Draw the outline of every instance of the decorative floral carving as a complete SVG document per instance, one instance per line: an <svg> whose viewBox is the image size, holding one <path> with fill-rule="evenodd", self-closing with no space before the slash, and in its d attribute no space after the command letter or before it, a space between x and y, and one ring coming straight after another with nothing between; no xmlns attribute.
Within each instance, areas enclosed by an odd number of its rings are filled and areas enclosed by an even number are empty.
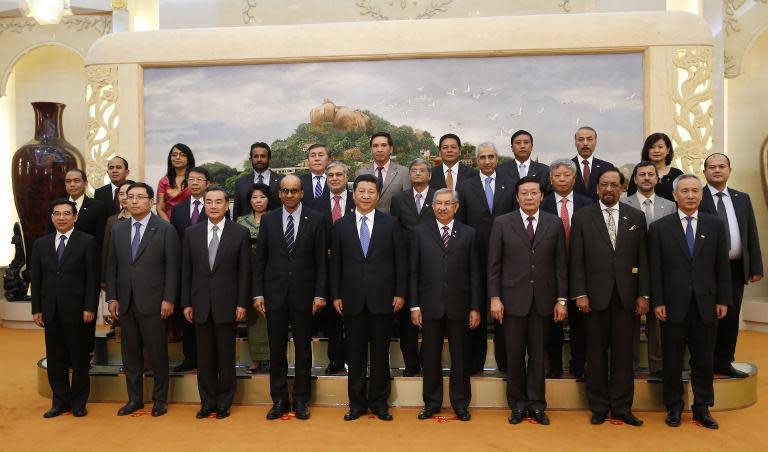
<svg viewBox="0 0 768 452"><path fill-rule="evenodd" d="M672 135L677 157L681 158L681 169L685 172L692 172L701 175L703 162L712 149L712 130L713 126L712 111L712 50L708 48L686 48L677 50L673 62L676 73L672 96L675 108L674 115L676 126Z"/></svg>
<svg viewBox="0 0 768 452"><path fill-rule="evenodd" d="M566 13L570 13L571 9L570 0L564 0L558 2L558 6L562 11Z"/></svg>
<svg viewBox="0 0 768 452"><path fill-rule="evenodd" d="M25 31L30 31L33 27L37 26L37 22L31 18L22 18L20 19L17 18L13 19L4 19L0 20L0 33L1 35L4 31L8 31L19 34Z"/></svg>
<svg viewBox="0 0 768 452"><path fill-rule="evenodd" d="M438 14L446 12L453 0L432 0L427 2L420 10L410 17L398 17L395 19L428 19ZM360 0L354 4L358 7L359 13L363 16L368 16L374 19L383 20L389 20L393 18L385 13L377 0ZM408 2L404 0L400 0L399 5L401 10L405 10L409 7ZM411 4L414 8L419 7L419 1L414 0ZM389 1L388 4L391 8L395 6L394 1Z"/></svg>
<svg viewBox="0 0 768 452"><path fill-rule="evenodd" d="M113 65L87 66L86 71L87 82L86 91L86 105L88 113L86 128L86 148L85 153L88 166L86 170L89 181L99 186L105 177L108 160L116 155L119 141L118 127L119 123L119 113L117 107L117 66Z"/></svg>
<svg viewBox="0 0 768 452"><path fill-rule="evenodd" d="M726 36L730 36L732 33L736 33L742 31L738 19L736 18L737 12L748 1L744 0L724 0L723 3L724 7L723 28L725 30ZM753 0L756 3L768 4L768 0Z"/></svg>
<svg viewBox="0 0 768 452"><path fill-rule="evenodd" d="M66 16L62 18L61 24L69 28L73 28L77 31L84 31L90 29L94 29L102 35L110 32L112 27L112 20L111 15L105 14L97 15L82 15ZM0 35L5 31L9 31L18 34L26 31L30 31L40 25L32 18L15 18L11 19L0 19Z"/></svg>
<svg viewBox="0 0 768 452"><path fill-rule="evenodd" d="M257 4L255 0L245 0L245 5L244 9L242 13L243 19L244 24L254 24L256 21L256 12Z"/></svg>

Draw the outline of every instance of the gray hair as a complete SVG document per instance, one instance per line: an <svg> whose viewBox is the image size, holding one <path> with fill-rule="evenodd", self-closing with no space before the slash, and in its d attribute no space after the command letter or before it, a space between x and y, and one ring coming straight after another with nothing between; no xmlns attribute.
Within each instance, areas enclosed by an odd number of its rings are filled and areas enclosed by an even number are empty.
<svg viewBox="0 0 768 452"><path fill-rule="evenodd" d="M434 200L438 195L442 194L447 193L451 195L451 198L454 203L458 203L459 199L458 192L454 190L447 188L443 188L436 191L433 196Z"/></svg>
<svg viewBox="0 0 768 452"><path fill-rule="evenodd" d="M561 167L566 167L571 170L575 175L578 171L576 166L572 160L563 158L553 160L550 164L549 167L550 174L556 170Z"/></svg>
<svg viewBox="0 0 768 452"><path fill-rule="evenodd" d="M326 170L325 168L326 175L328 171L334 167L338 167L342 169L343 173L348 176L349 168L346 164L345 164L339 161L335 160L331 162L330 162L326 168Z"/></svg>
<svg viewBox="0 0 768 452"><path fill-rule="evenodd" d="M476 148L476 153L482 148L489 148L493 150L494 154L498 157L498 152L496 147L494 143L486 141L479 144Z"/></svg>
<svg viewBox="0 0 768 452"><path fill-rule="evenodd" d="M421 158L416 158L410 163L409 167L409 171L415 166L419 165L423 165L427 167L427 171L431 171L432 169L432 163Z"/></svg>
<svg viewBox="0 0 768 452"><path fill-rule="evenodd" d="M695 179L698 183L699 181L699 185L701 188L701 181L697 175L689 173L684 173L686 174L682 174L673 180L672 184L673 186L673 192L676 192L678 186L681 181L689 179Z"/></svg>
<svg viewBox="0 0 768 452"><path fill-rule="evenodd" d="M588 130L594 133L595 137L596 140L597 138L597 133L595 129L589 126L582 126L581 128L580 126L574 134L574 139L580 130Z"/></svg>

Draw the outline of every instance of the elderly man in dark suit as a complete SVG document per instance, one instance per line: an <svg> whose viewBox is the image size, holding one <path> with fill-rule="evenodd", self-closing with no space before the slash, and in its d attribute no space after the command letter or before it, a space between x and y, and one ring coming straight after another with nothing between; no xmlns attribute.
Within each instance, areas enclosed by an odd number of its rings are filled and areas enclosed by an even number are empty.
<svg viewBox="0 0 768 452"><path fill-rule="evenodd" d="M45 339L48 380L53 394L51 409L44 413L45 418L55 417L70 410L75 418L87 415L86 404L89 393L89 347L92 330L88 325L93 323L98 306L99 288L99 261L95 239L88 234L75 230L77 215L76 205L72 201L60 200L51 204L51 216L56 232L42 237L35 242L31 254L32 313L35 324L45 328ZM70 386L69 371L72 367L72 380Z"/></svg>
<svg viewBox="0 0 768 452"><path fill-rule="evenodd" d="M408 170L403 166L396 163L391 160L391 156L394 149L392 139L389 133L383 132L377 132L372 135L369 142L371 149L371 153L373 160L371 164L359 169L354 176L362 174L373 174L377 179L381 187L381 193L379 201L377 205L377 209L386 213L390 213L391 200L394 195L401 192L409 190L411 187Z"/></svg>
<svg viewBox="0 0 768 452"><path fill-rule="evenodd" d="M65 186L68 196L67 198L61 198L74 202L76 205L78 213L78 219L75 224L75 228L92 236L97 240L97 252L100 253L107 216L107 207L101 201L88 197L85 193L88 183L87 176L83 170L75 168L67 172L65 176ZM55 228L52 222L49 222L47 226L47 232L53 232Z"/></svg>
<svg viewBox="0 0 768 452"><path fill-rule="evenodd" d="M677 427L681 424L684 390L682 378L682 363L686 344L691 356L691 385L693 392L693 419L706 428L717 429L718 425L709 412L709 407L714 405L713 366L717 321L725 318L732 302L728 241L728 233L723 222L719 221L716 216L702 212L700 206L704 193L697 175L684 174L673 181L673 194L678 205L678 212L654 222L650 228L650 258L653 303L655 314L661 324L663 355L663 401L668 411L665 421L670 427Z"/></svg>
<svg viewBox="0 0 768 452"><path fill-rule="evenodd" d="M346 346L348 362L348 379L349 411L343 419L352 421L371 410L380 420L392 420L388 405L390 386L389 349L394 315L404 306L407 287L407 257L397 219L375 209L379 192L378 180L372 175L360 175L355 180L353 189L356 211L338 221L334 228L331 252L331 292L336 310L343 316L346 329ZM370 360L369 387L366 395L365 375L368 364L368 352L370 346Z"/></svg>
<svg viewBox="0 0 768 452"><path fill-rule="evenodd" d="M114 215L120 212L121 206L118 194L118 189L127 179L130 173L127 160L120 156L116 156L107 161L107 174L110 180L110 183L98 188L94 192L94 199L99 200L107 209L108 216Z"/></svg>
<svg viewBox="0 0 768 452"><path fill-rule="evenodd" d="M435 190L428 186L431 176L432 164L418 157L409 166L410 181L412 185L411 189L395 194L392 198L390 214L398 219L406 249L410 249L413 230L419 224L435 222L435 216L432 203ZM399 336L399 345L404 360L405 368L403 372L403 377L413 377L419 374L421 366L418 337L420 329L411 322L410 311L403 309L396 314L397 328Z"/></svg>
<svg viewBox="0 0 768 452"><path fill-rule="evenodd" d="M144 407L143 396L144 350L148 352L154 377L152 416L161 416L167 412L169 373L165 319L171 316L177 302L181 254L178 236L173 226L151 213L154 196L152 187L144 183L135 183L128 188L127 197L131 220L118 223L113 228L107 267L106 294L110 314L120 321L122 336L121 347L129 400L118 412L119 417L130 414Z"/></svg>
<svg viewBox="0 0 768 452"><path fill-rule="evenodd" d="M588 197L594 201L598 201L597 186L597 177L606 169L614 166L612 163L598 159L593 156L597 143L597 132L592 127L584 126L578 129L575 133L575 144L577 151L577 156L571 159L576 165L578 169L574 188L575 192Z"/></svg>
<svg viewBox="0 0 768 452"><path fill-rule="evenodd" d="M488 334L486 312L487 314L487 292L486 288L489 238L493 221L498 217L515 210L517 204L514 191L514 183L507 172L497 168L498 162L498 153L495 146L488 141L478 145L476 153L476 161L481 173L468 179L459 195L459 210L457 214L458 221L476 229L476 241L479 248L481 279L481 296L482 304L480 325L470 333L469 351L467 355L469 360L468 367L472 375L483 371L487 352ZM506 353L502 326L495 321L494 349L497 366L501 372L506 371Z"/></svg>
<svg viewBox="0 0 768 452"><path fill-rule="evenodd" d="M561 221L555 216L541 211L540 206L543 196L543 188L539 179L528 175L517 182L515 189L520 209L497 218L494 222L489 244L488 267L488 294L491 300L491 314L504 327L508 365L507 376L507 399L512 412L508 420L511 425L520 423L527 412L538 424L547 425L551 422L545 412L545 352L550 319L560 322L567 317L566 299L567 295L567 262L564 231Z"/></svg>
<svg viewBox="0 0 768 452"><path fill-rule="evenodd" d="M270 203L273 209L280 206L279 193L279 181L283 176L277 174L270 170L271 150L270 146L266 143L262 142L256 142L251 145L249 153L249 157L253 170L244 175L236 180L235 185L235 196L233 210L233 218L235 220L241 216L251 212L251 206L248 194L255 183L262 183L268 186L272 195Z"/></svg>
<svg viewBox="0 0 768 452"><path fill-rule="evenodd" d="M477 170L469 167L460 162L461 158L461 140L457 135L450 133L442 136L439 140L439 150L442 162L440 165L433 168L430 183L430 187L436 190L442 188L449 188L460 192L463 187L464 180L477 175Z"/></svg>
<svg viewBox="0 0 768 452"><path fill-rule="evenodd" d="M591 423L595 425L605 422L609 409L613 418L633 426L639 426L643 424L631 411L634 389L633 348L636 317L648 313L650 293L649 271L647 257L645 216L638 210L619 202L624 182L624 175L617 168L608 168L597 176L600 201L573 214L570 243L570 292L579 310L585 314L587 349L586 377L588 402L592 412Z"/></svg>
<svg viewBox="0 0 768 452"><path fill-rule="evenodd" d="M301 200L304 205L309 207L314 200L320 198L328 192L327 178L325 174L326 167L330 162L330 154L328 148L323 143L314 143L308 147L307 152L308 165L310 172L301 176L300 179L304 195Z"/></svg>
<svg viewBox="0 0 768 452"><path fill-rule="evenodd" d="M573 190L576 179L577 167L570 159L556 159L550 164L549 171L550 183L554 190L543 198L540 210L559 217L563 225L566 243L566 254L570 245L570 232L572 219L574 212L593 203L592 199L579 194ZM569 341L570 355L569 372L578 380L583 380L586 357L586 343L583 314L577 309L574 300L567 303L568 313L567 319L569 330ZM562 348L564 341L563 322L552 321L547 348L548 362L547 378L561 378L563 370Z"/></svg>
<svg viewBox="0 0 768 452"><path fill-rule="evenodd" d="M745 284L759 282L763 276L763 266L755 215L749 195L728 186L731 171L730 160L726 155L717 153L709 156L704 162L704 174L707 180L707 185L704 189L700 210L718 216L725 225L728 237L729 257L731 268L731 285L732 303L725 318L718 322L714 367L716 373L738 378L743 378L749 375L733 366L739 327L739 320Z"/></svg>
<svg viewBox="0 0 768 452"><path fill-rule="evenodd" d="M274 404L265 417L269 420L274 420L289 412L291 407L288 389L288 372L287 351L289 327L292 333L295 355L295 375L293 389L293 409L298 419L307 420L310 415L308 404L311 397L312 335L312 317L326 305L327 226L321 214L306 207L301 200L304 194L299 178L291 174L281 179L279 195L283 206L267 213L262 217L254 260L252 291L255 309L262 315L266 315L270 350L270 393Z"/></svg>
<svg viewBox="0 0 768 452"><path fill-rule="evenodd" d="M423 394L425 405L417 417L422 420L430 418L440 411L443 399L442 357L443 339L447 334L451 355L451 366L449 380L450 403L460 421L470 421L469 405L471 400L470 374L467 365L469 330L477 328L480 323L481 298L480 293L480 264L475 232L473 228L454 221L454 217L459 207L458 193L449 189L440 189L435 193L433 204L436 222L422 224L414 228L409 257L410 277L409 305L412 322L423 330L422 351L424 365Z"/></svg>
<svg viewBox="0 0 768 452"><path fill-rule="evenodd" d="M545 196L550 193L552 189L549 178L549 166L530 159L533 149L533 138L531 133L525 130L519 130L512 134L510 141L514 158L500 165L499 166L499 173L505 173L511 180L511 186L514 187L518 180L524 177L529 176L535 177L543 184Z"/></svg>
<svg viewBox="0 0 768 452"><path fill-rule="evenodd" d="M248 229L226 218L229 200L222 187L212 186L205 190L205 208L207 220L190 227L185 232L182 255L181 300L184 316L189 323L194 323L197 330L198 379L201 407L196 417L201 420L215 411L217 420L227 418L236 390L235 356L236 322L245 320L247 305L250 299L251 269L250 265L251 243Z"/></svg>

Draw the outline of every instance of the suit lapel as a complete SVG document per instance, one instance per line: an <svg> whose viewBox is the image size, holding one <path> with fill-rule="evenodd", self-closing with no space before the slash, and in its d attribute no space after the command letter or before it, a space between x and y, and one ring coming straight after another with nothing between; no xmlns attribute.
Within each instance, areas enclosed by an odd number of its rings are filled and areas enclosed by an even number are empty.
<svg viewBox="0 0 768 452"><path fill-rule="evenodd" d="M298 229L296 233L294 248L298 245L299 241L306 235L306 231L310 228L310 222L311 222L310 218L302 208L302 213L300 217L298 225Z"/></svg>
<svg viewBox="0 0 768 452"><path fill-rule="evenodd" d="M230 247L232 239L232 222L225 217L224 222L224 228L220 234L220 240L219 245L216 256L214 260L214 265L210 272L213 272L217 269L221 262L223 258L222 256L227 254L228 247ZM205 229L207 233L207 225ZM227 231L226 233L223 231Z"/></svg>
<svg viewBox="0 0 768 452"><path fill-rule="evenodd" d="M712 214L716 215L717 213L716 206L713 199L713 193L710 191L708 186L705 185L703 198L702 202L706 205L706 211Z"/></svg>
<svg viewBox="0 0 768 452"><path fill-rule="evenodd" d="M505 186L506 181L498 177L498 171L497 173L497 177L495 181L495 187L493 199L493 211L489 213L493 213L496 210L500 203L508 188L506 184Z"/></svg>
<svg viewBox="0 0 768 452"><path fill-rule="evenodd" d="M139 248L133 261L136 262L140 257L144 251L147 247L153 236L157 230L157 225L154 219L154 214L150 214L150 218L147 224L146 230L142 236L139 246Z"/></svg>
<svg viewBox="0 0 768 452"><path fill-rule="evenodd" d="M743 203L744 198L741 194L737 192L732 189L729 189L729 193L731 197L731 201L735 212L738 224L740 236L744 237L748 220L748 210L747 206Z"/></svg>
<svg viewBox="0 0 768 452"><path fill-rule="evenodd" d="M534 240L532 246L535 249L539 244L543 238L539 238L545 236L551 224L548 220L543 220L543 217L540 212L538 224L534 236ZM526 236L527 238L527 231Z"/></svg>
<svg viewBox="0 0 768 452"><path fill-rule="evenodd" d="M199 243L200 249L204 250L204 255L205 261L207 265L204 266L207 273L211 273L212 270L209 264L208 255L208 239L207 235L208 229L207 223L204 227L201 227L198 235L196 239ZM217 261L218 259L218 252L217 254Z"/></svg>
<svg viewBox="0 0 768 452"><path fill-rule="evenodd" d="M432 209L432 202L434 195L435 190L429 186L422 207L421 212L417 212L417 216L420 220L424 216L427 211ZM414 208L415 210L415 200L414 202Z"/></svg>
<svg viewBox="0 0 768 452"><path fill-rule="evenodd" d="M695 235L694 244L694 260L698 257L704 244L704 240L710 240L706 237L711 234L709 224L706 220L702 222L701 220L701 216L700 214L697 220L698 223Z"/></svg>
<svg viewBox="0 0 768 452"><path fill-rule="evenodd" d="M682 222L678 215L674 215L675 221L672 222L674 231L673 235L677 242L680 247L682 254L690 261L692 258L688 247L687 242L683 228Z"/></svg>
<svg viewBox="0 0 768 452"><path fill-rule="evenodd" d="M511 225L513 231L517 233L525 242L531 244L522 218L520 215L519 210L516 210L513 214Z"/></svg>
<svg viewBox="0 0 768 452"><path fill-rule="evenodd" d="M60 268L67 260L74 251L75 247L79 245L80 237L77 231L73 231L70 237L67 241L61 261L58 266ZM58 257L54 254L57 261Z"/></svg>
<svg viewBox="0 0 768 452"><path fill-rule="evenodd" d="M445 251L443 247L442 236L442 232L436 223L429 228L431 232L430 234L435 241L436 244L438 245L439 249ZM454 224L454 231L455 229L455 222Z"/></svg>
<svg viewBox="0 0 768 452"><path fill-rule="evenodd" d="M616 249L618 249L630 227L632 226L629 221L620 205L621 204L617 204L619 207L619 214L618 225L616 233Z"/></svg>
<svg viewBox="0 0 768 452"><path fill-rule="evenodd" d="M398 168L390 160L390 165L388 173L385 178L382 190L381 189L382 195L386 193L389 188L398 174Z"/></svg>
<svg viewBox="0 0 768 452"><path fill-rule="evenodd" d="M374 210L373 213L374 222L373 231L371 231L371 236L367 255L364 255L366 258L372 255L375 247L380 240L382 240L383 234L382 230L383 228L383 222L382 215L380 215L378 210ZM362 250L362 244L361 246L361 252Z"/></svg>
<svg viewBox="0 0 768 452"><path fill-rule="evenodd" d="M599 203L594 204L596 207L592 213L592 219L595 227L599 234L605 241L611 249L613 248L611 244L610 237L608 233L607 226L603 212L600 207ZM617 241L618 239L618 233L617 235Z"/></svg>

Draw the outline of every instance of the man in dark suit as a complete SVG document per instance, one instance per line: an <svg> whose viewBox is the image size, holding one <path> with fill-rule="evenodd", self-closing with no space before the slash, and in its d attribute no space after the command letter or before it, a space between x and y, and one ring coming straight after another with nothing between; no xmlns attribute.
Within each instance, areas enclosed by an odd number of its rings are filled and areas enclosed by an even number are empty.
<svg viewBox="0 0 768 452"><path fill-rule="evenodd" d="M424 407L418 415L419 419L429 419L441 410L443 398L443 382L441 361L444 338L447 334L451 355L451 364L449 380L450 403L460 421L470 421L469 405L471 400L470 374L467 365L469 330L477 328L480 323L481 295L481 277L479 255L474 229L453 220L459 205L458 193L449 189L440 189L434 195L433 208L437 221L419 225L414 229L409 256L410 280L409 303L410 314L413 324L423 329L422 351L424 366L423 391Z"/></svg>
<svg viewBox="0 0 768 452"><path fill-rule="evenodd" d="M130 172L127 160L119 156L116 156L107 161L107 174L110 180L110 183L96 189L94 193L94 199L99 200L107 209L107 216L115 215L120 212L121 208L118 192L118 187L125 182Z"/></svg>
<svg viewBox="0 0 768 452"><path fill-rule="evenodd" d="M503 325L506 342L507 362L507 400L512 412L508 420L510 424L519 424L527 412L538 424L547 425L551 422L546 414L545 381L545 353L550 319L560 322L567 317L567 261L564 230L561 222L556 216L539 211L544 189L539 179L528 175L520 179L515 186L516 196L520 209L500 217L494 222L490 240L488 263L488 294L491 300L491 312L494 318Z"/></svg>
<svg viewBox="0 0 768 452"><path fill-rule="evenodd" d="M427 223L432 224L435 220L435 216L432 203L435 190L429 187L431 176L432 167L430 163L418 157L409 165L409 175L412 188L394 195L392 199L390 214L398 220L406 250L410 250L412 234L415 227L420 224ZM413 377L418 375L421 367L421 360L419 350L419 328L412 323L409 310L401 309L396 315L396 323L400 349L403 356L405 366L403 377Z"/></svg>
<svg viewBox="0 0 768 452"><path fill-rule="evenodd" d="M165 319L171 316L177 301L181 254L178 236L173 226L151 213L154 196L152 187L144 183L135 183L130 186L127 193L128 204L132 219L118 223L113 227L108 260L106 281L107 285L106 294L110 314L120 321L122 338L121 347L129 400L118 412L119 416L128 415L143 407L144 350L148 352L154 377L152 415L156 417L167 413L169 366Z"/></svg>
<svg viewBox="0 0 768 452"><path fill-rule="evenodd" d="M545 196L541 205L541 210L550 214L558 216L563 224L566 241L566 254L570 245L570 232L573 213L578 210L593 203L592 199L577 193L573 190L576 179L577 167L570 159L556 159L550 164L549 171L550 181L554 191ZM586 357L586 343L583 314L576 308L575 301L571 300L567 303L568 315L570 357L569 372L578 380L583 380ZM548 363L547 378L561 378L563 370L562 349L564 341L563 322L552 321L550 330L547 350L548 356Z"/></svg>
<svg viewBox="0 0 768 452"><path fill-rule="evenodd" d="M313 202L310 207L321 213L328 228L326 235L327 247L330 251L331 242L332 226L345 215L354 212L355 208L352 192L347 187L349 168L345 164L338 161L332 161L326 168L327 185L330 189ZM346 362L343 332L343 320L333 307L331 303L327 303L319 315L315 316L316 326L325 332L328 342L327 352L329 363L325 370L327 376L344 372Z"/></svg>
<svg viewBox="0 0 768 452"><path fill-rule="evenodd" d="M471 374L476 374L483 371L486 358L488 338L487 317L487 281L488 245L493 219L516 209L514 183L506 172L497 169L498 153L493 143L485 142L477 146L476 159L480 174L469 178L463 186L459 196L459 210L457 214L458 221L476 229L476 243L479 248L481 279L481 318L479 328L471 330L468 356L469 360L468 367ZM503 372L506 370L506 355L503 329L500 323L494 321L494 351L498 369Z"/></svg>
<svg viewBox="0 0 768 452"><path fill-rule="evenodd" d="M652 223L650 230L650 261L654 312L661 323L663 358L663 401L668 411L665 421L670 427L677 427L681 424L684 390L682 378L682 364L686 344L691 356L691 385L693 392L693 419L709 429L717 429L718 425L709 412L709 407L714 405L713 368L717 321L725 318L732 302L728 239L724 224L713 215L702 212L700 206L704 194L698 176L686 173L673 181L673 194L678 206L678 214L668 215Z"/></svg>
<svg viewBox="0 0 768 452"><path fill-rule="evenodd" d="M745 284L759 282L763 276L763 267L757 226L754 211L748 194L727 186L731 171L730 161L726 155L717 153L709 156L704 163L704 174L708 183L704 190L700 211L718 216L725 225L728 238L729 256L731 271L731 286L732 302L726 316L718 322L714 368L716 373L738 378L746 378L748 374L733 367L739 327L739 319Z"/></svg>
<svg viewBox="0 0 768 452"><path fill-rule="evenodd" d="M463 181L477 175L477 170L469 167L460 162L462 157L461 152L461 143L460 138L456 135L451 133L442 136L439 140L439 150L442 162L440 165L433 168L430 183L430 187L436 190L443 188L450 188L460 192L463 187Z"/></svg>
<svg viewBox="0 0 768 452"><path fill-rule="evenodd" d="M594 201L598 201L597 186L597 177L603 170L614 166L612 163L598 159L593 156L597 143L597 132L589 126L579 127L575 134L575 144L577 151L577 156L571 159L575 163L578 168L574 188L575 192L588 197Z"/></svg>
<svg viewBox="0 0 768 452"><path fill-rule="evenodd" d="M513 187L521 177L531 176L535 177L542 182L545 196L552 191L549 178L549 168L547 165L531 160L531 156L533 148L533 139L531 133L524 130L517 130L511 137L511 147L514 158L504 163L499 166L499 173L505 173L511 180L510 186ZM519 207L515 204L515 208Z"/></svg>
<svg viewBox="0 0 768 452"><path fill-rule="evenodd" d="M85 193L88 182L85 172L77 168L68 171L65 176L65 187L68 195L65 199L76 203L78 214L78 219L75 224L75 228L92 236L97 240L97 252L100 253L107 216L107 208L101 201L88 197ZM54 232L54 228L53 222L49 222L47 228L47 232Z"/></svg>
<svg viewBox="0 0 768 452"><path fill-rule="evenodd" d="M270 199L270 204L273 208L277 208L280 204L278 192L279 192L279 180L283 177L270 170L271 148L267 143L261 142L251 144L249 157L253 170L237 179L235 183L235 195L232 220L236 220L241 216L252 212L250 201L247 196L254 184L258 183L262 183L268 186L272 195L272 199Z"/></svg>
<svg viewBox="0 0 768 452"><path fill-rule="evenodd" d="M310 172L301 176L300 178L302 189L304 193L301 201L304 205L309 207L314 200L321 197L327 193L328 187L326 179L325 170L330 161L329 152L326 146L320 143L314 143L308 147L307 152L308 163Z"/></svg>
<svg viewBox="0 0 768 452"><path fill-rule="evenodd" d="M183 243L181 286L181 303L186 321L195 324L199 367L197 373L201 407L196 417L202 420L215 411L217 420L228 417L237 386L235 350L237 322L244 320L250 296L251 270L250 264L251 252L250 233L248 229L226 218L229 202L228 196L221 187L211 186L205 190L205 208L207 219L187 229Z"/></svg>
<svg viewBox="0 0 768 452"><path fill-rule="evenodd" d="M381 188L381 193L379 201L377 205L377 209L386 213L390 213L391 200L394 195L401 192L409 190L411 186L408 172L405 167L392 161L391 156L394 149L392 139L389 133L383 132L377 132L372 135L369 142L373 161L371 164L361 168L356 172L355 176L362 174L372 174L376 176Z"/></svg>
<svg viewBox="0 0 768 452"><path fill-rule="evenodd" d="M570 242L570 292L579 310L585 314L587 350L586 374L587 396L592 414L591 421L592 425L603 424L610 409L612 418L633 426L639 426L643 423L631 413L634 385L633 348L636 317L648 313L650 293L649 270L647 260L646 234L647 230L644 213L619 202L624 183L624 175L614 167L604 170L597 178L600 201L573 214Z"/></svg>
<svg viewBox="0 0 768 452"><path fill-rule="evenodd" d="M352 188L357 211L342 218L334 227L331 256L331 291L335 309L343 316L346 329L346 345L349 375L348 379L349 411L345 416L344 420L354 420L371 410L378 418L386 421L393 420L388 408L390 389L389 349L394 315L403 307L407 288L407 256L402 239L399 225L396 218L374 209L378 198L378 181L374 175L358 175ZM368 391L366 396L365 376L368 365L369 344L371 353Z"/></svg>
<svg viewBox="0 0 768 452"><path fill-rule="evenodd" d="M287 351L289 326L292 334L295 351L295 376L293 388L293 408L298 419L306 420L310 416L308 405L311 395L311 365L312 317L325 306L327 253L326 232L328 228L320 213L308 208L301 201L303 194L300 179L292 174L281 179L279 192L283 207L266 213L262 218L254 261L252 290L255 310L266 316L270 349L270 389L273 405L267 414L267 419L274 420L289 412L291 407L288 390L287 377L288 372Z"/></svg>
<svg viewBox="0 0 768 452"><path fill-rule="evenodd" d="M174 207L171 218L171 223L177 231L181 244L185 236L186 229L199 223L205 223L208 218L204 206L204 193L209 184L210 176L209 172L204 167L195 167L189 171L187 181L188 187L191 194L190 198ZM174 312L173 318L181 328L182 347L184 358L182 362L173 368L173 372L187 372L197 368L197 357L195 331L195 324L185 320L183 310L179 309Z"/></svg>
<svg viewBox="0 0 768 452"><path fill-rule="evenodd" d="M34 321L38 326L45 328L45 338L48 380L52 391L52 408L43 414L45 418L55 417L70 410L75 418L87 415L86 404L89 393L89 347L92 330L88 325L94 321L98 306L99 288L99 261L94 237L74 229L77 218L76 206L72 201L58 200L51 204L51 216L56 232L42 237L35 242L31 255L32 313ZM72 381L70 386L69 371L72 367Z"/></svg>

